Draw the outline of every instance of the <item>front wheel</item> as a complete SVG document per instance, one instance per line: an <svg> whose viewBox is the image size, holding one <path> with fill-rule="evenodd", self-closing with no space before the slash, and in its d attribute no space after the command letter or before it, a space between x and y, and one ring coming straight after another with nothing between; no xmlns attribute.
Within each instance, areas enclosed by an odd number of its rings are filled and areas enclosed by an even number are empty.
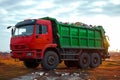
<svg viewBox="0 0 120 80"><path fill-rule="evenodd" d="M45 54L43 59L42 60L41 65L44 69L51 70L55 69L59 63L59 58L57 54L58 53L56 53L53 51L47 51Z"/></svg>

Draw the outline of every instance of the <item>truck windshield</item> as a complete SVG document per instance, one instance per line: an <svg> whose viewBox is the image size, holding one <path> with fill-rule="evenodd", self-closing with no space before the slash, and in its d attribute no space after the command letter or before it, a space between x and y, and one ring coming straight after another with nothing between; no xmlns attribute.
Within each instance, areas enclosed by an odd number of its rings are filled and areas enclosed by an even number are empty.
<svg viewBox="0 0 120 80"><path fill-rule="evenodd" d="M14 32L14 36L28 36L33 34L34 25L26 25L24 26L16 27Z"/></svg>

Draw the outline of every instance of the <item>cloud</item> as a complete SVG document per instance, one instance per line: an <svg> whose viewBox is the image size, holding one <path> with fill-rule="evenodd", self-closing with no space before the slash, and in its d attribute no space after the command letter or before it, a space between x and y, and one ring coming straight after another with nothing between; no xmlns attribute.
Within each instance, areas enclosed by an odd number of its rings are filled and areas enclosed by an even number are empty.
<svg viewBox="0 0 120 80"><path fill-rule="evenodd" d="M2 27L0 31L3 32L0 35L0 37L4 35L9 35L10 37L10 31L6 30L6 27L12 25L12 26L16 24L18 22L25 19L30 18L39 18L47 16L54 17L58 19L60 21L68 21L73 22L79 20L77 21L82 21L88 23L88 24L93 23L94 25L95 22L100 24L102 23L101 21L103 18L103 21L110 19L110 18L107 17L119 17L120 15L120 1L118 0L107 0L109 1L101 0L48 0L50 1L42 0L12 0L14 1L8 0L0 0L0 23L1 21L0 27ZM5 39L8 43L9 38L8 40L9 37L6 37ZM96 21L99 17L100 18L99 22L97 22ZM94 24L91 20L95 20ZM94 19L91 19L92 18Z"/></svg>
<svg viewBox="0 0 120 80"><path fill-rule="evenodd" d="M110 0L111 3L115 5L120 5L120 1L118 0Z"/></svg>
<svg viewBox="0 0 120 80"><path fill-rule="evenodd" d="M25 0L20 3L21 6L26 6L33 5L37 2L34 0Z"/></svg>
<svg viewBox="0 0 120 80"><path fill-rule="evenodd" d="M0 8L0 15L6 15L8 13L6 9L2 8Z"/></svg>
<svg viewBox="0 0 120 80"><path fill-rule="evenodd" d="M10 20L7 22L13 22L21 20L25 18L32 18L36 17L35 18L43 16L48 16L59 17L63 16L61 17L71 17L69 16L76 14L74 15L83 16L94 16L100 14L98 15L104 14L110 16L119 16L120 10L119 8L120 6L119 4L115 4L120 2L117 0L111 0L107 1L101 0L70 0L51 0L47 1L43 0L39 1L40 0L19 0L21 1L16 0L12 1L8 0L3 0L5 1L1 1L0 4L2 7L1 6L0 10L2 17L0 17L1 18L5 18L7 19L2 19L1 21L3 20L4 23L4 20ZM14 20L16 21L13 21Z"/></svg>
<svg viewBox="0 0 120 80"><path fill-rule="evenodd" d="M92 3L92 6L97 7L101 7L108 4L107 3L106 1L96 1Z"/></svg>

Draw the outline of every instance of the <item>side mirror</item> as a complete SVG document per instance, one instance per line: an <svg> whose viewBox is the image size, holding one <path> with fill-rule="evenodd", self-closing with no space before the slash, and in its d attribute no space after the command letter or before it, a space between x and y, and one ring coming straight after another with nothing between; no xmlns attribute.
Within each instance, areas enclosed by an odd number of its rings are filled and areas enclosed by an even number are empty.
<svg viewBox="0 0 120 80"><path fill-rule="evenodd" d="M14 31L13 26L8 26L7 29L10 29L11 27L11 34L13 37Z"/></svg>
<svg viewBox="0 0 120 80"><path fill-rule="evenodd" d="M14 31L12 27L11 32L12 37L14 35Z"/></svg>
<svg viewBox="0 0 120 80"><path fill-rule="evenodd" d="M13 26L8 26L7 29L9 29Z"/></svg>

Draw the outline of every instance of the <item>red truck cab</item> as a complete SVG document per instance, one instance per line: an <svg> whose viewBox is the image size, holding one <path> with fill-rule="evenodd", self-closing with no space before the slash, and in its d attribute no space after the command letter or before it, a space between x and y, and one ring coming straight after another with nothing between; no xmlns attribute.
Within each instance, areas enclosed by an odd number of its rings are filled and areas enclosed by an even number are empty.
<svg viewBox="0 0 120 80"><path fill-rule="evenodd" d="M30 20L25 20L16 24L12 30L12 35L10 43L10 49L12 50L11 52L11 56L14 58L16 58L20 60L24 61L25 66L28 68L33 68L37 67L43 58L45 51L50 48L56 48L57 46L57 44L53 43L53 35L51 22L49 20L35 19L28 19ZM54 68L47 68L49 70ZM51 57L49 60L53 60ZM44 61L43 63L43 68L44 66ZM54 59L53 63L55 61ZM52 63L51 61L50 63Z"/></svg>
<svg viewBox="0 0 120 80"><path fill-rule="evenodd" d="M48 47L51 46L56 47L56 44L53 44L53 40L52 31L51 22L48 20L39 20L31 19L33 20L29 19L31 20L26 20L18 23L18 24L15 25L15 29L13 31L13 35L11 39L11 44L10 44L12 52L12 57L14 58L25 59L23 58L27 59L25 58L32 59L42 59L44 50Z"/></svg>

